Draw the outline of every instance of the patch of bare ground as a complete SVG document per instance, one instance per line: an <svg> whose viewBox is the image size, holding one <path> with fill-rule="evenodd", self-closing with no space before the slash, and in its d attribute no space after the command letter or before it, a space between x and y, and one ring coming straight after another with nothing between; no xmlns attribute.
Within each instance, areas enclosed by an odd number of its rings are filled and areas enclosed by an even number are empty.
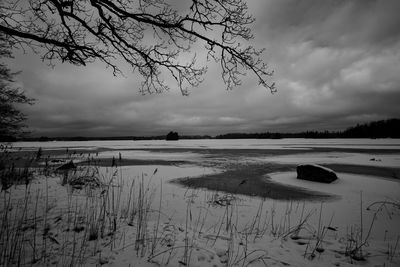
<svg viewBox="0 0 400 267"><path fill-rule="evenodd" d="M268 178L268 173L288 171L293 170L293 167L289 165L283 165L271 163L264 164L244 164L238 165L220 173L206 175L199 177L181 178L173 180L172 182L191 188L205 188L210 190L221 191L229 193L239 194L279 200L305 200L326 201L335 199L337 196L315 191L307 190L303 188L276 183Z"/></svg>

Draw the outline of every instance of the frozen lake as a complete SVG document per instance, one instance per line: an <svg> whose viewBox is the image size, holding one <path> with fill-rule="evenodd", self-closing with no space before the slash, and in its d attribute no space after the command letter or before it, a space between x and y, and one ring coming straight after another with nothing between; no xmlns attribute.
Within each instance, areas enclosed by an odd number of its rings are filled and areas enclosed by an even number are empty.
<svg viewBox="0 0 400 267"><path fill-rule="evenodd" d="M341 239L351 231L367 233L371 229L368 241L375 244L374 250L379 251L386 246L394 244L400 235L400 210L390 205L381 206L381 202L400 203L400 139L289 139L267 140L252 139L236 140L212 140L150 141L100 141L78 142L19 142L14 145L14 150L34 151L41 147L50 156L67 161L71 159L84 165L87 157L98 161L102 172L109 175L112 159L117 160L118 179L122 183L121 198L126 198L133 180L140 179L153 190L154 197L153 210L162 205L164 219L173 219L176 224L184 225L188 215L187 210L190 202L190 216L204 216L205 209L210 214L203 226L211 229L225 216L226 208L210 204L215 199L222 196L231 196L236 218L237 227L246 227L257 213L268 222L270 227L278 227L282 232L287 231L307 214L311 214L307 226L310 232L315 232L318 227L331 227L338 230L328 236L341 248ZM296 179L296 164L313 163L330 166L338 173L339 179L331 184L324 184ZM275 196L259 193L254 187L254 194L251 190L252 185L256 187L265 183L272 188L278 188ZM176 181L183 178L188 180L196 179L198 186L186 187ZM295 191L310 192L310 197L291 198L290 193ZM331 198L312 198L313 194L331 196ZM248 187L245 191L240 188L241 183ZM292 191L278 191L287 187ZM280 192L286 196L276 197Z"/></svg>
<svg viewBox="0 0 400 267"><path fill-rule="evenodd" d="M14 150L35 151L40 147L44 150L55 150L62 151L68 149L72 151L76 150L84 153L97 152L97 156L101 158L117 158L121 156L126 159L176 161L183 160L196 163L202 162L210 158L210 152L213 159L225 161L229 159L239 161L273 162L284 164L301 164L305 163L330 164L348 164L365 166L388 167L400 167L400 139L251 139L229 140L203 139L201 140L190 140L168 141L161 140L141 141L84 141L66 142L62 141L52 142L19 142L14 144ZM236 153L224 152L226 150L236 150ZM253 153L246 153L253 150Z"/></svg>
<svg viewBox="0 0 400 267"><path fill-rule="evenodd" d="M49 149L58 148L92 149L101 147L105 148L114 149L169 148L201 148L224 149L307 149L315 147L342 148L373 149L400 149L400 139L305 139L299 138L293 139L290 138L286 139L210 139L190 140L168 141L161 140L137 141L123 140L125 141L65 141L43 142L16 142L13 147L32 148L36 148L40 147Z"/></svg>

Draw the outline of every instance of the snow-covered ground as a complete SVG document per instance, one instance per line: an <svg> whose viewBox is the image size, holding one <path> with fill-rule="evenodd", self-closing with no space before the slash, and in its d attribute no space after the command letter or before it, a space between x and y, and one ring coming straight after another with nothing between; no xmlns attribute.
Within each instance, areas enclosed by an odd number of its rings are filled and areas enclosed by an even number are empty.
<svg viewBox="0 0 400 267"><path fill-rule="evenodd" d="M101 152L98 155L99 158L118 158L120 154L122 158L127 159L155 160L166 160L170 161L187 160L197 160L202 157L200 154L192 152L166 152L139 150L126 150L122 151L116 150Z"/></svg>
<svg viewBox="0 0 400 267"><path fill-rule="evenodd" d="M260 158L256 159L268 162L274 162L282 164L303 164L307 163L328 164L334 163L337 164L344 164L359 165L368 166L391 167L400 167L400 154L390 154L365 153L356 153L334 152L316 153L304 153L293 155L287 155L268 157Z"/></svg>
<svg viewBox="0 0 400 267"><path fill-rule="evenodd" d="M118 168L116 178L119 185L124 185L120 192L121 196L121 203L126 203L132 181L142 181L151 192L152 198L151 210L162 212L158 222L157 212L149 214L147 225L150 234L158 224L158 233L163 242L171 242L166 245L160 242L151 257L148 247L145 256L138 256L134 247L137 228L120 222L117 238L111 246L107 239L96 244L97 251L86 258L85 265L96 265L100 262L106 266L151 266L164 265L168 262L169 266L240 266L244 265L257 266L351 266L351 258L345 255L346 247L350 246L348 234L352 231L355 236L361 228L360 213L362 209L364 236L368 243L362 248L367 261L352 263L367 266L398 266L399 261L398 248L392 259L387 253L390 248L394 249L399 233L398 225L400 216L399 211L388 206L378 212L379 205L374 206L368 211L364 208L375 201L392 200L398 196L399 183L372 177L363 177L355 175L339 174L339 181L329 185L296 180L293 173L284 173L270 174L271 178L279 182L332 193L339 195L342 199L326 203L278 201L235 195L228 206L220 204L215 200L223 200L226 195L221 192L212 192L204 190L190 190L178 187L168 182L171 178L203 175L217 170L192 166L129 166ZM46 196L52 208L47 214L49 232L54 239L61 243L63 233L59 221L55 219L65 212L69 202L78 203L78 207L84 208L85 199L82 194L77 192L71 195L69 188L61 185L61 178L36 179L31 186L32 200L39 191L44 200L45 184L48 190ZM47 246L52 248L47 259L53 264L62 266L64 262L56 256L58 245L50 242ZM14 197L23 197L25 186L19 186L11 191ZM314 252L315 258L309 259L317 245L318 235L323 252ZM110 168L101 168L103 177L110 177L114 171ZM292 231L309 215L300 232ZM377 211L377 216L373 222L371 235L367 238L367 232ZM88 251L96 245L89 242ZM72 249L68 247L66 254L71 253ZM326 230L328 226L335 230ZM382 190L377 193L377 186ZM363 202L361 206L361 190ZM230 226L227 231L228 219Z"/></svg>
<svg viewBox="0 0 400 267"><path fill-rule="evenodd" d="M242 159L251 161L298 164L303 163L332 163L387 167L398 167L400 154L337 152L325 153L306 151L313 147L376 149L400 149L400 140L338 140L283 139L279 140L193 140L174 142L150 141L18 143L16 147L52 149L78 148L95 149L100 147L114 149L98 153L99 158L118 157L120 152L123 158L136 159L185 160L191 164L175 166L146 165L115 167L97 167L100 175L104 181L113 179L113 200L118 200L119 206L114 211L121 219L133 188L135 196L131 199L139 199L139 190L142 185L149 202L149 212L146 218L146 242L138 244L138 217L130 224L126 218L119 221L116 233L100 240L78 243L88 248L85 265L124 266L329 266L349 266L354 264L365 266L400 266L400 209L390 203L400 203L400 180L361 175L338 173L339 179L330 185L296 179L296 174L292 172L266 174L265 178L284 184L337 195L336 199L323 203L311 201L306 202L280 201L199 189L184 188L170 181L176 178L200 176L224 170L216 168L208 168L196 163L206 160L213 160L196 151L172 152L161 148L190 148L281 149L304 148L304 153L292 155L260 156L256 159L252 156ZM67 186L62 186L62 177L54 176L46 179L38 174L30 186L30 200L41 199L38 210L47 212L48 219L44 225L49 228L47 235L51 237L48 245L49 255L47 264L63 266L68 261L63 258L75 253L72 244L86 238L80 233L65 232L67 208L78 210L84 214L88 206L87 190L72 190ZM1 210L4 215L7 198L17 200L26 197L25 184L11 188L9 193L2 192ZM358 246L366 261L357 261L345 254ZM25 234L30 239L35 235L30 227ZM33 265L41 266L44 262L40 260ZM160 148L157 152L145 148ZM79 221L81 217L76 215L75 220Z"/></svg>
<svg viewBox="0 0 400 267"><path fill-rule="evenodd" d="M293 139L242 139L238 140L232 139L211 139L189 140L170 141L158 140L132 141L128 140L120 141L73 141L41 142L18 142L14 144L14 148L37 148L41 147L45 149L64 148L87 149L100 147L112 149L141 149L145 148L149 149L154 148L202 148L225 149L305 149L313 147L347 148L370 149L400 149L400 139L303 139L299 138Z"/></svg>

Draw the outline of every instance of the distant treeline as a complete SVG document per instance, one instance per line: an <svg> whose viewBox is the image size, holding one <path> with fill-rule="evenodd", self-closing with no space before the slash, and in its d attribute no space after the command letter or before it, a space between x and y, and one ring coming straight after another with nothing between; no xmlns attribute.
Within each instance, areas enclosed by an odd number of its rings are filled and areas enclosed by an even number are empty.
<svg viewBox="0 0 400 267"><path fill-rule="evenodd" d="M166 140L168 135L163 135L159 136L135 136L134 135L133 140ZM179 135L179 139L211 139L214 137L207 135Z"/></svg>
<svg viewBox="0 0 400 267"><path fill-rule="evenodd" d="M387 120L376 121L366 124L357 124L357 126L348 128L343 132L341 137L350 138L354 137L357 138L400 138L400 119L391 119Z"/></svg>
<svg viewBox="0 0 400 267"><path fill-rule="evenodd" d="M208 135L179 135L179 139L260 139L269 139L292 138L400 138L400 119L389 119L387 120L376 121L364 124L358 124L343 131L308 131L296 133L278 133L274 132L252 133L230 133L216 136L215 138ZM127 136L105 137L83 137L79 136L75 137L48 137L44 136L37 138L25 138L20 140L25 141L70 141L111 140L165 140L167 135L159 135L157 136Z"/></svg>
<svg viewBox="0 0 400 267"><path fill-rule="evenodd" d="M365 124L358 124L343 131L308 131L296 133L274 133L270 132L260 133L232 133L221 135L214 137L217 139L246 139L250 138L263 139L296 138L400 138L400 119L391 119L385 120L377 121Z"/></svg>

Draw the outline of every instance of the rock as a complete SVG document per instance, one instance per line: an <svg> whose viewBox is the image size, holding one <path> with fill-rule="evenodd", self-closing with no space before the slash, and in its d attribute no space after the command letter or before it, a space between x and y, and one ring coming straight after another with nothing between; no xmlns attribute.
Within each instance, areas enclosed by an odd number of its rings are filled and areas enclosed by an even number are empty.
<svg viewBox="0 0 400 267"><path fill-rule="evenodd" d="M74 164L72 160L71 161L57 168L56 171L65 171L73 169L76 169L76 165Z"/></svg>
<svg viewBox="0 0 400 267"><path fill-rule="evenodd" d="M297 166L297 179L309 180L312 181L324 183L330 183L336 180L338 178L337 177L336 173L332 170L328 168L315 164L303 164L305 165L301 165Z"/></svg>

